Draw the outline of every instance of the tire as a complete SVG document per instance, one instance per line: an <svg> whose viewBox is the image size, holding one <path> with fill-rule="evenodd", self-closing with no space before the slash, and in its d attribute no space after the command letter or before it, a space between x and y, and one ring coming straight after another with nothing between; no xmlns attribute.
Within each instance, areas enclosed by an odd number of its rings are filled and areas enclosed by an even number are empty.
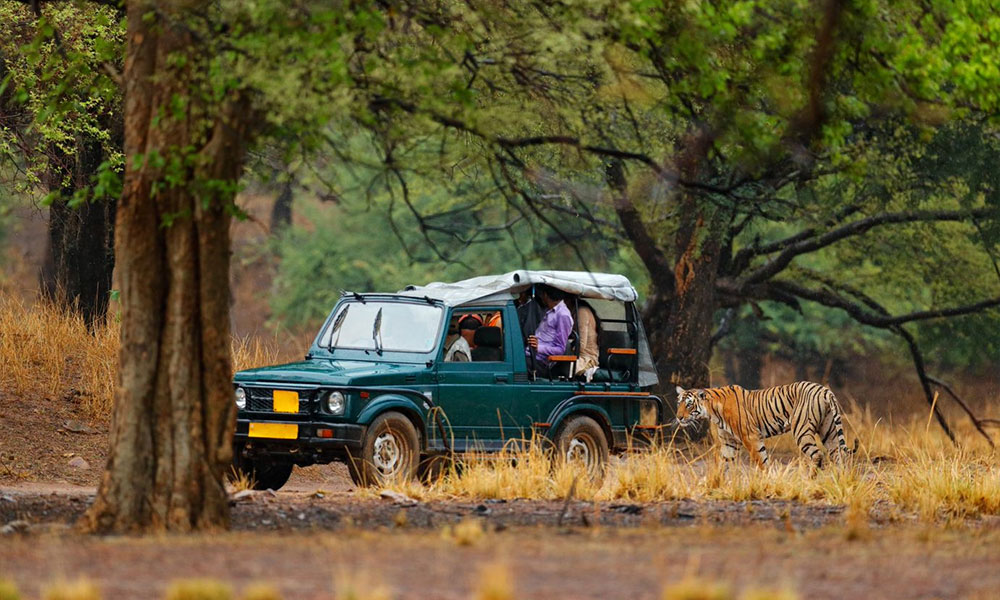
<svg viewBox="0 0 1000 600"><path fill-rule="evenodd" d="M560 427L554 439L557 455L557 463L579 463L583 466L588 477L593 481L598 482L603 480L609 457L609 447L607 439L603 430L593 418L583 415L575 415L567 418Z"/></svg>
<svg viewBox="0 0 1000 600"><path fill-rule="evenodd" d="M420 456L419 439L417 431L410 420L399 412L389 411L378 415L368 429L359 456L352 454L348 456L348 468L352 479L357 486L381 486L396 481L411 481L416 475Z"/></svg>
<svg viewBox="0 0 1000 600"><path fill-rule="evenodd" d="M234 469L246 475L251 482L252 489L259 490L277 490L284 486L290 477L294 466L290 463L276 462L241 458L237 452L234 458Z"/></svg>
<svg viewBox="0 0 1000 600"><path fill-rule="evenodd" d="M426 484L436 483L451 470L459 467L448 455L433 455L423 457L419 464L417 473L420 481Z"/></svg>

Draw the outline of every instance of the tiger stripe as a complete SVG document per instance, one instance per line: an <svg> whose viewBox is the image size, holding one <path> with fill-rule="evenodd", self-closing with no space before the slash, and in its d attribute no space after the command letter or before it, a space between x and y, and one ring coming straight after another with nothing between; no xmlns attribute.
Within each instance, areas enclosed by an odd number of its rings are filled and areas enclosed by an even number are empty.
<svg viewBox="0 0 1000 600"><path fill-rule="evenodd" d="M768 456L762 440L791 431L800 450L818 466L823 466L824 452L840 464L849 452L844 436L839 403L831 390L826 386L813 382L801 381L795 383L758 390L748 390L736 385L723 387L685 390L677 386L678 400L677 424L685 426L695 419L708 418L716 425L722 445L721 452L726 460L735 459L739 442L746 448L755 464L761 465L767 464Z"/></svg>

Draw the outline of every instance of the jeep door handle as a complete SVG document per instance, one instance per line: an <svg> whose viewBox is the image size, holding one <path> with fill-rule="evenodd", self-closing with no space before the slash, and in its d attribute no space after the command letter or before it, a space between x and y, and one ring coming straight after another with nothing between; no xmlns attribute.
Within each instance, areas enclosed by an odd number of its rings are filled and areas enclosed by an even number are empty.
<svg viewBox="0 0 1000 600"><path fill-rule="evenodd" d="M495 374L494 377L495 382L500 383L507 383L509 379L508 375L502 374Z"/></svg>

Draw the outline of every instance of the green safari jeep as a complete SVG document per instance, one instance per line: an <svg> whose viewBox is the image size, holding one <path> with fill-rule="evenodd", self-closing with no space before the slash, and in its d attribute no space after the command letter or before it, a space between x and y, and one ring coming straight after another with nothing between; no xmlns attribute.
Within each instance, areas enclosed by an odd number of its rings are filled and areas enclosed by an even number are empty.
<svg viewBox="0 0 1000 600"><path fill-rule="evenodd" d="M288 479L293 467L344 461L357 485L380 484L395 478L416 476L421 467L440 457L471 451L490 452L540 436L550 441L563 458L581 462L591 475L601 475L610 454L648 440L665 419L663 401L645 390L657 382L644 331L635 305L636 291L624 276L585 272L517 271L503 275L479 277L455 283L435 283L394 293L343 293L302 362L239 371L234 378L237 423L235 435L235 466L250 476L258 489L279 489ZM573 314L579 304L586 304L596 316L600 364L575 374L575 331L565 356L555 357L547 374L541 375L525 338L534 331L522 331L521 320L533 299L520 306L539 283L562 291ZM447 349L459 333L458 323L471 314L478 320L468 362L445 361Z"/></svg>

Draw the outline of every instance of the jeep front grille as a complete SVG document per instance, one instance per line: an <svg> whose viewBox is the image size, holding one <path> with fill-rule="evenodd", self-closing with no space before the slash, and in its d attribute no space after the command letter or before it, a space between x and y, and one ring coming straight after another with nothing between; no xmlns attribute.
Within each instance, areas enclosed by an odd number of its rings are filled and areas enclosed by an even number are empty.
<svg viewBox="0 0 1000 600"><path fill-rule="evenodd" d="M247 403L246 410L254 412L274 412L273 405L273 389L265 388L247 388ZM298 391L299 397L299 408L298 413L306 413L310 412L310 404L315 394L314 391L309 390L305 391Z"/></svg>

